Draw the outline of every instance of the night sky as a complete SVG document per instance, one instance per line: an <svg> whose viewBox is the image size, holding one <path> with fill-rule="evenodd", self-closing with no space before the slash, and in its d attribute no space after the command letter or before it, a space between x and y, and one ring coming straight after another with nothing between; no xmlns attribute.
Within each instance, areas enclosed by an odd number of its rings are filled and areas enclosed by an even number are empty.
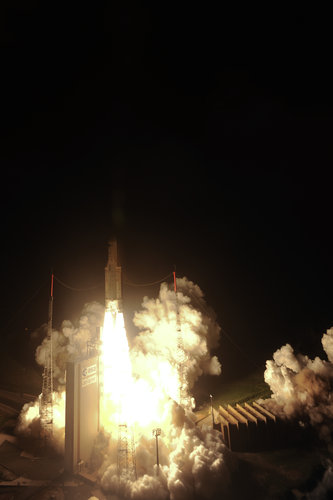
<svg viewBox="0 0 333 500"><path fill-rule="evenodd" d="M329 18L325 12L301 11L248 11L216 10L204 4L197 8L169 4L147 7L97 2L97 6L50 7L39 1L12 5L2 8L1 47L1 294L1 333L5 353L47 320L48 287L51 267L59 278L76 288L103 285L92 291L76 292L54 285L54 326L60 326L62 319L77 319L85 302L104 299L103 283L109 237L118 236L125 279L138 284L158 280L172 271L176 263L178 276L186 276L200 286L222 327L234 343L222 335L220 356L225 372L230 374L237 363L248 367L261 366L285 341L309 355L321 354L320 337L332 324L332 185L329 177L332 161L332 90ZM124 284L124 309L130 337L136 332L130 322L144 295L155 296L159 286L134 287Z"/></svg>

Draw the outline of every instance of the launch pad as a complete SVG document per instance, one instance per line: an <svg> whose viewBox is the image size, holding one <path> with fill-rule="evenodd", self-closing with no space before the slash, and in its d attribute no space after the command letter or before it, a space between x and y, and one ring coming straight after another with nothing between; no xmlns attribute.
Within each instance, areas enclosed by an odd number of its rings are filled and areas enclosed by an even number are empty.
<svg viewBox="0 0 333 500"><path fill-rule="evenodd" d="M99 348L102 343L99 336L89 341L87 345L87 356L67 363L66 370L66 410L65 433L65 470L70 473L86 472L92 469L92 453L95 441L100 430L101 424L100 397L103 382ZM122 292L121 269L118 260L117 240L113 239L109 241L107 264L105 268L105 311L114 317L122 311ZM129 460L131 453L130 440L124 430L127 426L122 425L123 421L119 426L118 433L121 438L119 438L118 454L119 470L129 468L129 463L135 464L135 460ZM122 459L125 453L126 460Z"/></svg>

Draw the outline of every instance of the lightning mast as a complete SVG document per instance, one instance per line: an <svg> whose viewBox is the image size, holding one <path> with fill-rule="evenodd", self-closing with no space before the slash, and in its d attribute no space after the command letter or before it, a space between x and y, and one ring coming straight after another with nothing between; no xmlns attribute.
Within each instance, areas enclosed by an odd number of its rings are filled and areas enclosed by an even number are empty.
<svg viewBox="0 0 333 500"><path fill-rule="evenodd" d="M52 272L51 277L51 285L49 301L48 316L47 344L44 369L42 377L42 392L40 396L40 404L39 408L41 425L45 437L50 437L53 433L53 363L52 340L52 330L53 308L53 289L54 275Z"/></svg>
<svg viewBox="0 0 333 500"><path fill-rule="evenodd" d="M185 374L186 353L185 352L182 332L181 327L178 296L177 285L176 271L173 271L174 283L174 289L176 297L176 317L177 339L177 346L176 357L178 365L179 392L178 401L179 404L184 407L189 407L189 400L186 387Z"/></svg>

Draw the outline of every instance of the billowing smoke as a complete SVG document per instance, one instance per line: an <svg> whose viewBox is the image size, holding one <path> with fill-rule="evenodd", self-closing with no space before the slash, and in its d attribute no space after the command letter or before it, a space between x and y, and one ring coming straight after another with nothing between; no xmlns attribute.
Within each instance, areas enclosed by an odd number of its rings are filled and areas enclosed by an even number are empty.
<svg viewBox="0 0 333 500"><path fill-rule="evenodd" d="M200 429L196 426L194 414L189 410L185 410L176 403L178 396L177 389L179 385L177 351L177 309L179 314L179 320L185 353L184 376L189 393L198 377L203 374L217 375L221 374L221 366L216 356L212 356L211 350L218 346L220 328L217 323L215 313L208 308L199 287L186 278L177 280L178 296L163 282L157 299L144 298L141 311L134 313L134 324L141 330L134 340L130 354L134 381L134 393L143 396L133 403L132 414L142 413L142 406L149 405L150 412L145 422L135 428L136 448L136 460L138 479L134 481L125 477L119 478L116 463L116 442L111 440L111 450L100 471L102 489L115 494L117 499L158 500L170 499L175 500L219 498L228 492L230 485L230 474L234 464L234 459L222 441L221 433L211 429ZM155 441L152 432L154 426L159 426L162 432L159 441L159 451L160 469L157 475ZM153 396L157 407L160 400L159 411L153 412L154 407L146 395L147 390Z"/></svg>
<svg viewBox="0 0 333 500"><path fill-rule="evenodd" d="M74 326L72 322L68 320L64 320L59 331L53 329L52 336L53 362L54 380L62 386L65 382L65 376L66 362L73 360L87 353L87 342L96 336L96 327L103 324L104 306L96 302L92 302L85 305L83 309L77 326ZM36 350L36 360L39 365L44 366L45 364L46 355L49 351L49 342L46 336L42 343Z"/></svg>
<svg viewBox="0 0 333 500"><path fill-rule="evenodd" d="M112 492L117 500L131 499L136 500L182 500L223 498L231 492L231 474L235 467L235 459L223 443L220 432L210 429L201 429L195 425L191 412L186 412L175 403L170 401L168 405L170 423L164 422L163 429L159 444L161 465L157 474L157 470L154 439L141 436L138 441L136 451L137 471L141 474L136 481L117 476L117 466L114 460L108 466L101 469L101 486L105 491Z"/></svg>
<svg viewBox="0 0 333 500"><path fill-rule="evenodd" d="M144 298L141 311L134 313L134 323L140 331L133 342L130 353L133 387L130 410L136 444L135 452L137 479L125 475L119 476L117 465L118 442L117 437L117 422L110 429L105 426L105 436L109 436L109 441L103 439L96 446L96 462L101 466L98 473L102 488L116 500L126 499L141 500L175 500L219 498L228 492L230 485L230 475L234 467L234 458L222 441L221 433L212 429L199 428L195 423L195 416L189 408L185 410L177 403L179 395L179 380L177 346L180 325L185 356L183 370L187 393L191 396L191 390L198 377L203 374L217 375L221 374L221 364L211 351L218 346L220 328L217 323L215 313L206 305L201 288L185 278L177 279L178 295L163 282L158 297L154 299ZM66 362L86 353L88 340L95 336L96 326L101 323L105 308L94 302L85 306L77 327L67 320L63 322L60 330L53 332L54 375L60 391L54 395L54 410L59 412L60 418L54 421L55 446L62 449L64 440L65 395L63 389ZM21 434L30 437L38 436L40 431L40 421L37 401L24 407L20 417L18 429ZM47 339L37 348L36 361L43 366L47 347ZM157 427L161 428L159 439L159 471L156 464L156 442L151 430Z"/></svg>
<svg viewBox="0 0 333 500"><path fill-rule="evenodd" d="M96 301L85 305L83 309L77 326L74 326L72 322L68 320L63 320L60 330L52 330L53 371L55 391L53 393L53 435L49 443L58 452L63 453L64 449L65 415L65 376L66 362L74 359L83 355L87 352L87 342L96 336L96 327L102 324L104 313L104 307ZM16 430L18 435L31 443L41 437L42 433L39 411L40 402L38 397L34 402L25 404L22 409ZM39 365L44 366L45 364L46 356L49 351L49 341L47 338L47 328L45 328L45 337L41 345L36 348L36 360Z"/></svg>
<svg viewBox="0 0 333 500"><path fill-rule="evenodd" d="M291 345L286 344L275 352L272 360L267 361L264 376L266 383L271 387L272 395L271 400L265 400L264 404L276 414L283 418L296 419L304 423L309 423L317 429L321 438L327 441L331 441L331 435L333 428L333 398L332 394L333 378L333 328L329 328L322 338L322 345L329 361L318 358L312 359L305 355L295 353Z"/></svg>
<svg viewBox="0 0 333 500"><path fill-rule="evenodd" d="M22 409L17 423L16 432L22 440L23 439L28 448L30 447L37 450L42 448L45 443L39 439L43 436L39 411L39 398L33 402L25 404ZM65 427L65 391L57 392L53 392L53 434L48 442L48 446L52 447L58 454L64 454Z"/></svg>
<svg viewBox="0 0 333 500"><path fill-rule="evenodd" d="M187 278L177 279L178 296L176 301L175 292L164 283L161 285L159 295L157 299L144 298L142 306L143 310L135 313L133 322L141 331L135 339L131 352L133 374L148 381L151 386L157 386L161 388L165 386L165 375L177 370L177 306L179 314L179 320L186 359L184 363L184 375L189 392L198 378L201 374L217 375L221 374L221 366L216 356L211 356L211 350L218 346L220 328L216 321L215 313L205 303L201 289Z"/></svg>

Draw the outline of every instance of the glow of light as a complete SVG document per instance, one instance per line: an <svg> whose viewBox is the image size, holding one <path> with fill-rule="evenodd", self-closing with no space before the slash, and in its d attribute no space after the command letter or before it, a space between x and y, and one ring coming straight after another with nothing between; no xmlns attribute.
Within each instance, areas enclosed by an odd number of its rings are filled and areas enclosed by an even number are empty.
<svg viewBox="0 0 333 500"><path fill-rule="evenodd" d="M128 343L125 329L123 313L117 311L114 313L110 311L106 311L104 321L104 326L102 332L101 360L102 372L102 389L101 393L102 419L102 424L106 427L115 420L118 423L122 422L126 423L128 419L127 410L129 406L132 387L132 375Z"/></svg>
<svg viewBox="0 0 333 500"><path fill-rule="evenodd" d="M152 426L161 425L162 421L169 418L167 409L170 398L177 400L179 392L179 380L177 368L174 364L162 359L156 365L151 372L151 376L149 380L132 376L132 370L128 343L124 321L123 313L113 308L106 311L101 337L101 424L109 432L114 431L117 424L124 423L139 428L140 434L146 434L150 436Z"/></svg>

